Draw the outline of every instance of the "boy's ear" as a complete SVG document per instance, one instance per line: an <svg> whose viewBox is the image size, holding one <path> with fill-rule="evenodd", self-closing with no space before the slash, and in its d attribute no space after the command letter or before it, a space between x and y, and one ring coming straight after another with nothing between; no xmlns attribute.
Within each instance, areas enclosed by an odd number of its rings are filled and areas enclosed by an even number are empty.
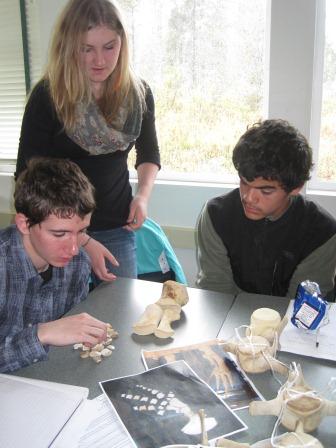
<svg viewBox="0 0 336 448"><path fill-rule="evenodd" d="M23 234L28 234L30 233L30 229L28 224L28 220L26 216L22 213L17 213L15 216L15 223L19 231Z"/></svg>
<svg viewBox="0 0 336 448"><path fill-rule="evenodd" d="M297 196L299 194L303 187L303 185L300 186L292 190L289 194L291 196Z"/></svg>

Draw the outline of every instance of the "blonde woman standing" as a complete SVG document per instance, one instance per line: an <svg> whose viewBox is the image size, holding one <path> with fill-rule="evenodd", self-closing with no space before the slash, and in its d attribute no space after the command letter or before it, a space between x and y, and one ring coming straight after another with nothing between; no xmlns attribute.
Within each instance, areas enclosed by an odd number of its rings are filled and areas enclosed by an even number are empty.
<svg viewBox="0 0 336 448"><path fill-rule="evenodd" d="M99 278L110 281L115 275L136 278L136 252L134 231L141 226L146 217L148 200L160 165L160 159L155 127L154 100L149 86L133 74L130 66L127 34L119 10L110 0L70 0L59 17L52 39L46 72L30 94L23 118L18 154L16 176L25 168L28 160L35 155L69 159L77 164L95 187L97 207L92 217L88 240L85 247L91 258L93 269ZM138 176L138 190L133 198L126 158L134 145L136 150L136 168Z"/></svg>

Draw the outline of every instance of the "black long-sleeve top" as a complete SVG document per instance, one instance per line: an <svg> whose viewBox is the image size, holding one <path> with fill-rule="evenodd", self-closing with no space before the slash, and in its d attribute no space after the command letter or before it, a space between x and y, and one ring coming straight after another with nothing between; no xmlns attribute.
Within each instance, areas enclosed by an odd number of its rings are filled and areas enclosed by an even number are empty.
<svg viewBox="0 0 336 448"><path fill-rule="evenodd" d="M127 163L128 154L135 143L136 155L136 168L141 164L147 162L160 166L160 158L155 126L155 109L153 96L150 88L146 85L146 104L147 108L143 115L140 136L130 144L126 151L117 151L109 154L97 155L91 155L68 137L61 122L58 118L49 93L47 82L41 80L32 91L26 106L22 123L16 170L16 178L25 168L28 160L34 156L64 158L70 159L77 164L95 187L97 208L92 216L90 230L103 230L116 228L125 225L129 212L129 206L132 199L132 194Z"/></svg>

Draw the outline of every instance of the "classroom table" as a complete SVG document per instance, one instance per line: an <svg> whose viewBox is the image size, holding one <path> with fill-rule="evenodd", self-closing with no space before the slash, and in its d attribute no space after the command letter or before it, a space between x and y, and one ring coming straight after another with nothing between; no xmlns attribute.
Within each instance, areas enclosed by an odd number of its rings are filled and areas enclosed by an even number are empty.
<svg viewBox="0 0 336 448"><path fill-rule="evenodd" d="M152 350L165 348L199 342L216 337L234 300L234 295L226 294L192 288L188 288L189 302L182 309L180 320L172 323L175 333L174 338L160 339L153 335L141 336L132 333L132 325L137 321L147 305L155 302L160 298L162 290L162 284L153 282L123 278L119 278L111 283L103 283L91 292L88 298L72 309L67 315L72 315L82 312L86 312L103 321L111 324L113 328L119 332L119 337L113 341L115 349L110 357L104 358L100 364L96 364L92 359L81 359L78 352L71 347L50 347L49 360L34 364L15 372L16 375L32 378L82 386L89 388L89 398L93 398L102 393L98 383L109 379L143 372L145 369L141 359L141 349Z"/></svg>
<svg viewBox="0 0 336 448"><path fill-rule="evenodd" d="M251 314L256 309L264 307L275 309L279 312L281 316L285 315L289 302L289 298L253 294L241 293L236 298L232 307L227 315L224 323L218 334L219 339L228 339L234 335L234 330L241 325L245 325L249 324ZM336 362L293 354L279 351L277 355L279 360L289 365L292 361L301 365L306 382L317 391L322 393L326 392L328 383L332 377L336 377ZM251 443L268 438L271 434L276 418L273 416L250 416L247 409L236 412L250 428L247 432L240 433L232 437L232 440ZM275 398L280 385L273 376L271 372L266 372L261 374L253 374L248 375L265 399L268 400ZM325 448L336 448L336 416L329 417L324 418L316 431L311 434L315 437L318 438ZM277 378L284 384L285 378L276 373ZM333 397L329 394L325 395L329 399L336 400L336 392Z"/></svg>
<svg viewBox="0 0 336 448"><path fill-rule="evenodd" d="M236 327L249 323L250 317L254 310L261 307L269 307L278 310L283 317L290 302L285 298L243 293L235 297L229 294L222 294L210 291L188 288L190 302L183 308L180 320L172 324L175 330L174 339L159 339L154 336L139 336L132 333L132 326L137 320L147 305L159 299L163 284L145 281L119 278L115 282L102 284L91 293L87 300L73 308L69 315L85 311L100 319L110 323L119 333L119 337L114 342L115 350L110 357L96 365L92 359L80 359L78 352L71 347L54 347L50 349L49 360L29 366L12 373L21 376L89 387L89 398L94 398L102 392L97 382L145 371L140 356L141 349L152 350L190 344L215 338L226 339L232 336ZM324 392L331 377L336 377L336 363L334 362L280 352L277 358L287 363L294 361L301 363L306 381L319 392ZM272 416L250 416L247 409L235 411L248 426L248 430L229 437L233 440L251 444L270 437L276 418ZM323 443L324 448L336 448L336 417L326 417L313 435ZM267 400L274 398L280 386L269 371L263 374L249 375L256 387ZM281 383L285 382L285 378L277 375Z"/></svg>

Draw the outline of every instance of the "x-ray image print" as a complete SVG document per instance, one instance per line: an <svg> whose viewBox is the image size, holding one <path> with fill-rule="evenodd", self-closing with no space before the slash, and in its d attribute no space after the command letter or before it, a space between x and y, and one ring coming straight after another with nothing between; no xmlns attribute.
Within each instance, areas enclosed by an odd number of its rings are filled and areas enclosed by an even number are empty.
<svg viewBox="0 0 336 448"><path fill-rule="evenodd" d="M146 369L155 367L179 360L183 360L193 369L195 373L211 387L220 397L224 399L231 409L236 410L248 407L251 401L262 399L262 397L256 389L253 384L239 367L230 354L225 352L219 341L215 339L190 345L159 350L151 351L142 351L142 358Z"/></svg>
<svg viewBox="0 0 336 448"><path fill-rule="evenodd" d="M158 367L136 375L100 382L101 387L118 413L119 417L138 448L156 448L171 444L195 444L200 443L202 434L199 413L199 409L204 409L206 415L205 424L209 439L214 439L232 434L247 429L245 424L216 395L194 372L184 361L182 360Z"/></svg>

